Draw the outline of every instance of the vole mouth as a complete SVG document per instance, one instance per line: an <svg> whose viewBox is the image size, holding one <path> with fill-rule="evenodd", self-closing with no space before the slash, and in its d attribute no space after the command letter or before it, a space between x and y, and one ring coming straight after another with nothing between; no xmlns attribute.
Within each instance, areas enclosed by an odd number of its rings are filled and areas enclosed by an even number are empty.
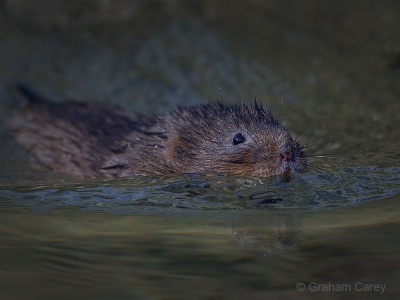
<svg viewBox="0 0 400 300"><path fill-rule="evenodd" d="M290 182L292 178L292 172L290 168L291 167L286 167L282 175L282 178L284 182Z"/></svg>
<svg viewBox="0 0 400 300"><path fill-rule="evenodd" d="M284 152L286 153L280 153L279 156L281 164L282 175L283 181L288 182L290 182L293 178L293 172L297 173L301 173L305 171L307 166L305 161L301 154L297 155L294 153L288 152Z"/></svg>
<svg viewBox="0 0 400 300"><path fill-rule="evenodd" d="M290 166L293 164L293 153L290 151L285 151L280 153L279 154L279 158L280 158L283 169L282 178L284 182L290 182L292 179L292 167L294 166Z"/></svg>

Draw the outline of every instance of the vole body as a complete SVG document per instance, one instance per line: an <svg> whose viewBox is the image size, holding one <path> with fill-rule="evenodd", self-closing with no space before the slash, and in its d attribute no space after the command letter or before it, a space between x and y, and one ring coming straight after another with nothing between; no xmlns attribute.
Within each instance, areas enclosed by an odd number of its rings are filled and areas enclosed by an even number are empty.
<svg viewBox="0 0 400 300"><path fill-rule="evenodd" d="M144 175L199 173L206 174L245 174L266 177L283 174L289 182L292 172L303 172L307 165L305 155L299 144L292 139L286 127L282 126L269 112L256 103L250 106L244 105L207 104L177 109L162 116L152 117L143 117L112 107L97 104L55 103L40 99L35 95L23 89L24 94L30 98L30 104L12 120L12 126L16 133L16 140L37 160L57 172L82 176L88 178L105 178Z"/></svg>

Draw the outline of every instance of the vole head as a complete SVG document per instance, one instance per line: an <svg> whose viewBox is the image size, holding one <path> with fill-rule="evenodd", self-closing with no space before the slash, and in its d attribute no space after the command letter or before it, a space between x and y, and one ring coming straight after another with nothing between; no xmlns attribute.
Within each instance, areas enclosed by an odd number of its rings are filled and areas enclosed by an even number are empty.
<svg viewBox="0 0 400 300"><path fill-rule="evenodd" d="M293 140L287 129L272 117L271 113L256 104L252 106L215 104L213 105L204 105L187 108L182 108L172 113L172 119L175 123L176 134L171 142L168 155L172 167L184 171L180 173L216 173L245 174L264 177L283 174L286 181L290 181L291 172L303 172L306 167L306 160L303 152L298 143Z"/></svg>

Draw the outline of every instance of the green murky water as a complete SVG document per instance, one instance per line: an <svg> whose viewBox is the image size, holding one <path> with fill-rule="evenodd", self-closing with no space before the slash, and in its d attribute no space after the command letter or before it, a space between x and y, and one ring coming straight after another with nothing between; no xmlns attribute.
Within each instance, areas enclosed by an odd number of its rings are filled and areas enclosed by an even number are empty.
<svg viewBox="0 0 400 300"><path fill-rule="evenodd" d="M75 4L31 5L27 1L8 0L1 6L0 49L0 295L2 299L75 298L124 299L253 299L302 297L361 298L397 298L399 273L400 159L399 149L400 45L400 5L395 1L349 3L345 1L171 1L101 2L83 1L79 7ZM102 181L90 181L53 174L42 168L32 166L25 152L15 144L6 124L8 117L19 109L6 88L8 84L23 81L55 101L79 100L112 103L140 113L163 113L173 107L207 101L252 102L254 98L272 109L274 113L307 148L312 168L288 184L276 179L217 176L144 177Z"/></svg>

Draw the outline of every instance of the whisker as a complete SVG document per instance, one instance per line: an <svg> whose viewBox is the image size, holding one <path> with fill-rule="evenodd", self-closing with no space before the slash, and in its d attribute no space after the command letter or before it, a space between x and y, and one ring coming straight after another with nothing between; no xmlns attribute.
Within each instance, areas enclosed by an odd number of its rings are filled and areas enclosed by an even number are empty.
<svg viewBox="0 0 400 300"><path fill-rule="evenodd" d="M298 143L300 140L302 138L307 134L309 133L311 129L309 129L304 131L303 132L303 133L299 135L300 136L296 138L295 143Z"/></svg>
<svg viewBox="0 0 400 300"><path fill-rule="evenodd" d="M328 155L323 154L320 154L316 155L309 155L305 156L306 158L315 159L329 159L327 160L334 159L346 161L352 161L354 160L352 156L348 155L340 155L342 156L331 154L326 154Z"/></svg>
<svg viewBox="0 0 400 300"><path fill-rule="evenodd" d="M297 108L300 103L301 100L294 105L293 106L289 112L288 111L288 115L289 115ZM286 119L286 117L283 117L283 119Z"/></svg>
<svg viewBox="0 0 400 300"><path fill-rule="evenodd" d="M316 141L321 139L332 135L335 134L343 132L345 130L338 130L340 131L332 132L330 133L319 137L312 140L304 144L302 147L306 148L306 146Z"/></svg>
<svg viewBox="0 0 400 300"><path fill-rule="evenodd" d="M309 157L322 158L345 158L343 157L338 155L332 154L317 154L315 155L305 155L305 157Z"/></svg>

